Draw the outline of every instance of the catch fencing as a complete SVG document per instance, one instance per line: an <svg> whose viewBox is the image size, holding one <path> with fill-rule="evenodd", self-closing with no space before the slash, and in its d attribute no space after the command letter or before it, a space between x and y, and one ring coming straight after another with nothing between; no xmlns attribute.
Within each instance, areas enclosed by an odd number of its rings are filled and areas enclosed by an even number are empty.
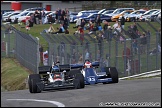
<svg viewBox="0 0 162 108"><path fill-rule="evenodd" d="M100 61L100 69L102 70L104 66L109 67L116 67L119 73L119 77L120 77L137 74L148 71L156 70L161 69L161 34L150 22L146 22L146 24L152 28L155 32L149 33L139 24L141 23L137 23L138 28L146 33L146 44L141 44L142 38L133 38L138 35L131 28L127 31L123 29L123 33L119 35L114 36L113 33L114 31L110 30L106 31L104 35L105 37L100 40L100 38L97 33L91 34L85 34L84 37L84 42L82 43L80 35L76 35L56 34L50 34L43 32L41 32L41 34L48 43L48 65L52 65L54 63L52 62L60 61L60 64L67 64L82 63L86 60L84 59L88 59L91 61ZM122 40L119 38L123 38ZM118 32L117 29L116 32Z"/></svg>
<svg viewBox="0 0 162 108"><path fill-rule="evenodd" d="M40 60L39 53L39 40L35 38L34 39L31 35L21 32L13 27L13 26L9 24L3 25L5 24L1 25L1 58L6 57L12 58L16 58L19 62L22 65L33 72L36 73L38 72L38 68Z"/></svg>

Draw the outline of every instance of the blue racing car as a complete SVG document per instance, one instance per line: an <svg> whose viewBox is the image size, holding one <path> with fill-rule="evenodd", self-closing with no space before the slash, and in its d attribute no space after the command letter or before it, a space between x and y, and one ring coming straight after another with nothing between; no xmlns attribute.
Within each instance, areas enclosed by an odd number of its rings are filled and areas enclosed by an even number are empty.
<svg viewBox="0 0 162 108"><path fill-rule="evenodd" d="M104 71L99 72L98 70L99 64L99 62L92 62L92 63L88 60L86 61L84 62L86 63L80 64L73 64L72 63L71 68L79 68L79 69L83 75L84 76L84 80L85 84L94 84L101 83L105 84L110 83L118 83L119 79L118 81L118 73L116 68L114 67L104 67Z"/></svg>

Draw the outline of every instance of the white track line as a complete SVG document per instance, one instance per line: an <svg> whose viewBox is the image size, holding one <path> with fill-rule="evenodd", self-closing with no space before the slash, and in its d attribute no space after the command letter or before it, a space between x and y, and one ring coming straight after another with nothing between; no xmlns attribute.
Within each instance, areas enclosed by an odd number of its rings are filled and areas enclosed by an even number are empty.
<svg viewBox="0 0 162 108"><path fill-rule="evenodd" d="M65 105L59 102L55 101L43 100L29 99L6 99L8 100L12 100L25 101L31 101L44 102L51 103L58 106L59 107L65 107Z"/></svg>

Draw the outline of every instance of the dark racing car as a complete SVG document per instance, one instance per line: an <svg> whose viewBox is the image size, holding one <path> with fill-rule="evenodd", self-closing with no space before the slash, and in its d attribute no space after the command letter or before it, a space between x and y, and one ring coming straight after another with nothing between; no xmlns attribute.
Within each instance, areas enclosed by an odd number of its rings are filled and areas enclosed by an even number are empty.
<svg viewBox="0 0 162 108"><path fill-rule="evenodd" d="M85 86L84 81L84 77L82 73L75 69L70 69L70 65L69 64L61 65L56 65L56 64L52 66L43 66L39 67L39 74L30 74L28 77L29 92L32 93L40 93L42 91L53 89L69 88L73 88L77 89L84 88Z"/></svg>

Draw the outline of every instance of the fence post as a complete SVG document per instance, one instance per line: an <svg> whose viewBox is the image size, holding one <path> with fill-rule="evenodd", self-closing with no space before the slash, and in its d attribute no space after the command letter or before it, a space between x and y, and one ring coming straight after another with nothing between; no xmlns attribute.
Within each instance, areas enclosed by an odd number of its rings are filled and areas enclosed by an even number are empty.
<svg viewBox="0 0 162 108"><path fill-rule="evenodd" d="M37 64L36 69L37 67L36 71L38 75L39 74L39 70L38 69L40 61L40 57L39 46L39 38L37 36L36 38L38 42L37 49Z"/></svg>

